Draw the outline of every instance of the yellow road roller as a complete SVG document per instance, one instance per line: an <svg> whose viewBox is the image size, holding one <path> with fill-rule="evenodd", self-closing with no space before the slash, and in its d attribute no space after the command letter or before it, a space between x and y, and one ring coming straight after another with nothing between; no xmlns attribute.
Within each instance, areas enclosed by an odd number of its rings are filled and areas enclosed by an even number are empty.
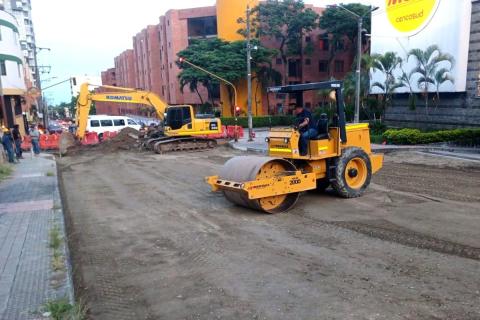
<svg viewBox="0 0 480 320"><path fill-rule="evenodd" d="M302 156L299 151L300 133L296 127L271 129L267 139L269 156L243 156L233 157L225 163L218 175L205 178L211 186L213 191L222 191L228 200L238 205L269 213L277 213L285 211L293 207L297 201L301 192L312 190L324 191L331 185L337 195L344 198L352 198L361 196L370 183L372 174L381 169L383 162L383 154L372 154L368 124L346 124L341 80L293 85L269 88L268 92L298 94L308 90L322 90L329 89L335 92L336 112L331 119L324 116L316 123L318 136L308 141L308 155Z"/></svg>

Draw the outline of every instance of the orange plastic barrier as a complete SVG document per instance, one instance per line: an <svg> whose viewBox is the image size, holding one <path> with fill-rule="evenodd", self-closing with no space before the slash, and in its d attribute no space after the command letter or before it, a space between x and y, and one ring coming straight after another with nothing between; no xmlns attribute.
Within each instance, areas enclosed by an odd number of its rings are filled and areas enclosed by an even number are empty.
<svg viewBox="0 0 480 320"><path fill-rule="evenodd" d="M107 140L113 138L118 135L118 132L117 131L113 132L107 131L103 133L103 140Z"/></svg>
<svg viewBox="0 0 480 320"><path fill-rule="evenodd" d="M227 126L227 137L230 138L235 138L235 127L237 131L237 137L239 138L243 138L244 134L244 132L243 127L239 126Z"/></svg>
<svg viewBox="0 0 480 320"><path fill-rule="evenodd" d="M84 145L87 145L98 144L99 142L98 134L95 132L86 132L84 138L83 138L81 143Z"/></svg>
<svg viewBox="0 0 480 320"><path fill-rule="evenodd" d="M30 136L24 136L23 139L21 146L21 148L23 151L27 151L31 150L32 147L31 140Z"/></svg>
<svg viewBox="0 0 480 320"><path fill-rule="evenodd" d="M59 147L59 142L60 138L59 134L54 133L56 134L41 134L40 137L39 141L40 149L43 150L57 150Z"/></svg>

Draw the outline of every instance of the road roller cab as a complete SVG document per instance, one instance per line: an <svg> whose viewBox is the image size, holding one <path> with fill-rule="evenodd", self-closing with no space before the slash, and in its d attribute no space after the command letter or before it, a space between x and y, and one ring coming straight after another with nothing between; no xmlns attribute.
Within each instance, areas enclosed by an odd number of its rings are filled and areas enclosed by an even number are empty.
<svg viewBox="0 0 480 320"><path fill-rule="evenodd" d="M361 196L369 185L372 174L381 169L384 155L372 153L371 148L368 124L346 124L342 92L342 81L337 81L322 82L269 88L269 92L284 93L292 93L308 90L330 89L335 91L337 111L329 126L329 121L324 116L318 123L319 132L318 136L308 141L308 155L301 156L299 150L300 133L295 127L271 129L267 138L269 157L258 157L254 156L240 157L235 157L226 162L219 175L207 177L207 181L212 187L213 191L223 191L227 199L234 203L247 207L270 213L275 213L287 210L295 204L301 192L315 189L322 191L331 186L337 195L346 198L351 198Z"/></svg>

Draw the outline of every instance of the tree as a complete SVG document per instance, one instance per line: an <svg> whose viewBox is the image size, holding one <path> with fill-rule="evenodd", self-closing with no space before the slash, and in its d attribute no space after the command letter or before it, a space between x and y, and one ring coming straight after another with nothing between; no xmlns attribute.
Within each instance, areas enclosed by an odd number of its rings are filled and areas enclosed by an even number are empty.
<svg viewBox="0 0 480 320"><path fill-rule="evenodd" d="M189 47L179 52L176 56L185 58L192 63L201 67L229 81L234 83L241 79L246 78L246 41L238 41L230 42L215 38L216 39L196 40L192 41ZM201 84L207 88L207 90L212 90L212 85L218 85L219 81L199 70L191 67L187 64L183 64L177 61L177 65L182 69L178 76L182 90L188 84L191 91L198 91L198 85ZM252 72L264 74L263 68L271 68L271 63L272 57L276 54L275 50L263 47L257 40L253 40L252 45L258 48L252 51Z"/></svg>
<svg viewBox="0 0 480 320"><path fill-rule="evenodd" d="M376 82L372 84L372 88L376 87L384 92L384 98L383 103L384 109L391 103L392 97L396 89L403 87L403 83L397 81L393 73L402 62L402 59L394 52L386 52L384 55L376 54L372 55L373 61L373 70L377 70L383 73L385 77L385 82Z"/></svg>
<svg viewBox="0 0 480 320"><path fill-rule="evenodd" d="M436 107L438 106L438 102L440 99L440 86L444 83L449 81L453 84L454 83L454 79L452 75L450 73L451 69L443 68L441 68L435 72L433 80L434 80L435 84L437 98L436 101Z"/></svg>
<svg viewBox="0 0 480 320"><path fill-rule="evenodd" d="M267 0L261 3L252 10L252 28L256 33L257 38L268 37L278 41L278 46L277 48L283 63L284 72L283 83L284 85L288 83L288 62L290 57L295 56L300 56L300 74L303 74L303 57L304 53L303 40L304 35L317 27L318 14L309 8L305 8L305 3L301 0ZM245 30L239 30L240 33L245 34Z"/></svg>
<svg viewBox="0 0 480 320"><path fill-rule="evenodd" d="M416 60L417 66L411 71L411 75L418 75L417 84L419 89L423 90L425 101L425 111L428 116L428 108L429 90L431 86L435 87L437 83L435 77L441 65L449 66L450 69L446 69L448 72L453 67L454 59L450 54L443 53L437 45L432 45L424 51L420 49L412 49L408 54L408 59L412 58ZM454 80L446 79L440 82L437 88L443 83L448 80L452 81ZM441 78L445 75L446 71L439 77Z"/></svg>
<svg viewBox="0 0 480 320"><path fill-rule="evenodd" d="M319 20L319 27L325 30L327 37L330 41L329 50L330 54L329 59L329 65L330 65L338 51L344 47L343 44L345 37L353 44L352 51L357 48L358 27L358 23L356 18L352 14L341 8L332 6L325 10ZM369 34L371 29L371 19L369 14L368 14L371 9L370 7L357 3L353 3L349 4L342 4L342 6L355 13L361 16L365 15L363 22L363 27Z"/></svg>

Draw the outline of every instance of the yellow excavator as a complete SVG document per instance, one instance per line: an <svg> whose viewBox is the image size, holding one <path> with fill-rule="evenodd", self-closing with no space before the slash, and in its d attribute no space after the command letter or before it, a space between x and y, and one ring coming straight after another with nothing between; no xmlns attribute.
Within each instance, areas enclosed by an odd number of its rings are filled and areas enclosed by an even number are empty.
<svg viewBox="0 0 480 320"><path fill-rule="evenodd" d="M214 139L205 138L205 135L221 133L221 120L208 115L195 115L194 108L190 105L180 105L170 106L153 92L145 91L136 89L111 86L95 86L109 91L102 92L89 92L89 83L83 83L80 87L80 91L77 103L76 114L77 138L81 139L85 136L90 108L93 101L104 102L126 103L151 106L155 109L158 116L164 123L164 128L162 136L147 140L145 145L156 152L161 153L172 151L202 149L215 147L216 143Z"/></svg>
<svg viewBox="0 0 480 320"><path fill-rule="evenodd" d="M269 88L268 92L294 94L309 90L331 90L335 92L336 113L331 120L324 115L317 123L318 136L309 141L308 154L304 156L300 155L299 148L300 133L296 127L271 129L267 139L269 157L253 156L240 156L232 158L226 162L218 175L207 177L206 182L211 185L213 191L222 191L228 200L239 205L268 213L276 213L286 211L295 205L301 192L317 189L322 192L331 185L336 194L344 198L352 198L361 196L370 183L372 174L380 170L383 164L383 154L372 154L368 124L346 124L341 80L293 85Z"/></svg>

